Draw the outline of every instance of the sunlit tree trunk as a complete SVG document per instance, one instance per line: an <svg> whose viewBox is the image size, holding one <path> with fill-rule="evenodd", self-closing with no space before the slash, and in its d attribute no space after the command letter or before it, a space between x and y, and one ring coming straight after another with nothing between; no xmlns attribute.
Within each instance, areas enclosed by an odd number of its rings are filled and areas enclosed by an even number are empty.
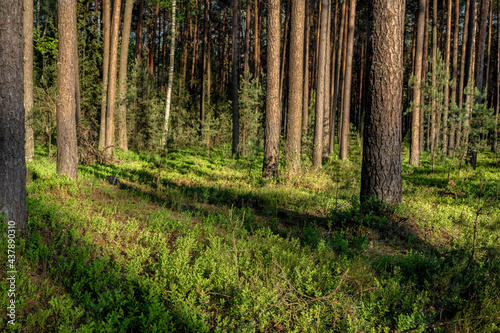
<svg viewBox="0 0 500 333"><path fill-rule="evenodd" d="M239 66L238 61L238 44L237 40L238 36L238 0L233 0L233 16L232 27L233 31L232 36L233 53L232 58L232 105L233 117L232 124L233 122L232 152L233 156L238 155L239 143L239 121L238 88L238 82L239 78L238 69Z"/></svg>
<svg viewBox="0 0 500 333"><path fill-rule="evenodd" d="M276 178L279 174L279 145L281 117L280 103L279 99L280 71L280 35L281 31L280 22L280 0L269 0L267 10L268 10L267 45L267 83L266 106L265 133L265 146L264 151L263 174L263 178Z"/></svg>
<svg viewBox="0 0 500 333"><path fill-rule="evenodd" d="M405 0L372 0L373 31L372 36L372 63L370 73L370 88L368 109L366 113L364 133L360 201L365 202L375 199L395 205L400 203L402 199L401 133L402 102L403 86L403 53Z"/></svg>
<svg viewBox="0 0 500 333"><path fill-rule="evenodd" d="M109 62L110 40L111 18L111 13L110 0L103 0L103 68L103 72L101 108L100 132L99 141L99 146L103 148L106 144L106 130L107 126L106 122L107 116L107 93L108 89L109 69Z"/></svg>
<svg viewBox="0 0 500 333"><path fill-rule="evenodd" d="M410 151L410 165L417 166L419 165L420 140L419 136L420 134L420 127L424 124L420 124L421 100L421 92L422 64L424 41L426 4L427 0L419 0L417 26L417 35L415 51L415 66L414 79L413 96L414 104L412 116L411 144Z"/></svg>
<svg viewBox="0 0 500 333"><path fill-rule="evenodd" d="M447 82L444 88L444 102L443 125L442 150L443 154L443 160L446 160L447 153L448 147L448 124L449 102L449 83ZM447 74L450 69L449 62L450 64L451 42L451 27L452 5L452 0L447 0L447 17L445 51L445 70Z"/></svg>
<svg viewBox="0 0 500 333"><path fill-rule="evenodd" d="M348 41L346 53L346 68L344 84L343 109L342 122L342 138L341 136L342 143L340 147L340 159L343 160L347 159L349 139L350 109L351 92L352 70L353 49L354 39L356 0L350 0L349 26L348 35Z"/></svg>
<svg viewBox="0 0 500 333"><path fill-rule="evenodd" d="M164 124L163 142L163 146L166 146L167 142L171 103L171 97L173 85L174 68L175 52L176 28L176 0L173 0L172 15L172 27L171 34L172 32L171 41L170 55L169 64L167 94L165 115Z"/></svg>
<svg viewBox="0 0 500 333"><path fill-rule="evenodd" d="M458 106L457 95L457 90L458 60L458 56L459 52L458 48L459 30L459 22L460 4L460 0L455 0L454 21L453 44L452 76L451 102ZM455 141L456 123L452 121L450 128L450 133L448 154L450 157L455 148Z"/></svg>
<svg viewBox="0 0 500 333"><path fill-rule="evenodd" d="M77 148L76 125L76 118L75 114L76 110L75 98L76 84L75 78L76 62L75 44L77 43L76 12L76 0L58 0L58 19L59 45L57 75L57 112L56 116L57 126L57 174L63 174L75 180L78 178L78 163Z"/></svg>

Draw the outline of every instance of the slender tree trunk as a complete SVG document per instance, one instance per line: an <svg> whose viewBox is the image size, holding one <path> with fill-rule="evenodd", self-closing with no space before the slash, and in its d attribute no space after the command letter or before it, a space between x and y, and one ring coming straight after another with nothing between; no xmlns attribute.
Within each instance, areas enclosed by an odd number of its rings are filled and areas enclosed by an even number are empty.
<svg viewBox="0 0 500 333"><path fill-rule="evenodd" d="M297 173L301 170L301 126L303 102L303 87L304 45L304 28L305 6L304 0L292 0L291 17L290 54L290 61L289 66L290 70L289 81L288 104L289 108L288 113L288 125L286 151L286 168L288 172Z"/></svg>
<svg viewBox="0 0 500 333"><path fill-rule="evenodd" d="M432 32L432 89L434 93L436 93L437 81L437 21L438 15L437 4L437 0L433 0L433 9ZM432 166L432 171L434 171L435 158L437 142L437 130L436 126L437 120L437 106L435 98L431 98L431 131L430 136L431 144Z"/></svg>
<svg viewBox="0 0 500 333"><path fill-rule="evenodd" d="M114 0L113 14L111 35L110 48L109 71L109 85L108 89L106 127L106 140L105 145L110 148L106 149L106 151L109 155L113 156L113 147L115 143L115 127L114 123L115 119L116 91L117 67L118 39L119 35L121 0Z"/></svg>
<svg viewBox="0 0 500 333"><path fill-rule="evenodd" d="M466 1L465 16L462 34L462 52L460 74L459 86L458 91L458 108L460 109L462 108L463 100L464 84L466 81L466 67L467 57L466 52L468 41L468 30L470 11L470 1ZM457 149L460 149L462 140L461 138L462 132L462 122L460 119L457 125L456 135L456 145Z"/></svg>
<svg viewBox="0 0 500 333"><path fill-rule="evenodd" d="M57 174L63 174L75 180L78 178L78 157L77 152L75 92L76 87L75 74L76 67L75 46L77 42L76 13L76 0L58 0L58 18L59 46L57 76L57 113L56 117L57 125Z"/></svg>
<svg viewBox="0 0 500 333"><path fill-rule="evenodd" d="M496 107L495 120L494 143L494 150L498 155L498 145L499 147L498 138L499 115L500 107L500 22L499 18L500 10L500 2L497 1L497 92Z"/></svg>
<svg viewBox="0 0 500 333"><path fill-rule="evenodd" d="M251 17L250 4L250 0L246 0L246 15L245 36L245 44L244 65L244 79L248 81L250 69L250 65L249 61L250 57L250 31Z"/></svg>
<svg viewBox="0 0 500 333"><path fill-rule="evenodd" d="M25 144L25 112L23 106L23 43L23 2L16 0L5 0L0 7L0 62L0 125L1 131L0 140L0 214L4 218L3 222L14 221L17 229L23 229L27 220L26 191L26 167Z"/></svg>
<svg viewBox="0 0 500 333"><path fill-rule="evenodd" d="M142 53L142 21L144 5L144 0L140 0L139 10L138 15L138 19L136 33L135 49L134 54L134 60L135 58L138 63L141 63ZM104 0L102 1L108 2L108 7L109 5L109 1L111 0Z"/></svg>
<svg viewBox="0 0 500 333"><path fill-rule="evenodd" d="M25 149L26 161L32 161L34 157L34 145L33 122L33 19L34 15L33 6L33 0L24 0L23 5L24 9L23 14L24 51L23 63L24 93L25 125Z"/></svg>
<svg viewBox="0 0 500 333"><path fill-rule="evenodd" d="M331 73L330 69L331 63L331 0L330 0L328 6L327 33L326 59L325 60L325 76L324 83L325 87L324 96L324 108L323 147L322 158L328 158L329 150L329 134L331 125L330 122L330 103Z"/></svg>
<svg viewBox="0 0 500 333"><path fill-rule="evenodd" d="M103 83L102 87L103 90L101 102L101 117L100 126L99 147L105 147L106 143L106 135L107 123L106 125L107 111L106 109L107 105L107 93L108 89L109 69L109 62L110 40L111 19L111 15L110 0L103 0L103 12L104 10L103 19Z"/></svg>
<svg viewBox="0 0 500 333"><path fill-rule="evenodd" d="M119 102L118 125L118 146L125 151L128 151L127 132L127 125L126 121L127 117L127 109L126 96L127 84L128 52L133 6L133 0L126 0L121 47L120 55L119 78Z"/></svg>
<svg viewBox="0 0 500 333"><path fill-rule="evenodd" d="M170 54L168 80L167 94L165 116L164 126L163 141L163 146L165 147L167 143L168 135L168 130L170 113L171 103L171 96L173 84L174 69L175 51L176 27L176 0L173 0L172 15L172 30Z"/></svg>
<svg viewBox="0 0 500 333"><path fill-rule="evenodd" d="M157 1L156 8L153 19L150 26L151 28L151 33L150 46L148 52L148 68L149 78L151 81L154 77L154 56L157 48L156 47L156 35L158 19L160 1L158 0ZM113 14L113 20L114 18L114 12Z"/></svg>
<svg viewBox="0 0 500 333"><path fill-rule="evenodd" d="M200 104L200 135L203 140L203 132L205 120L205 99L206 91L205 80L207 64L207 54L208 32L208 19L209 11L208 13L209 5L209 0L205 0L203 31L202 57L202 66L200 76L201 93Z"/></svg>
<svg viewBox="0 0 500 333"><path fill-rule="evenodd" d="M491 52L492 31L492 27L493 25L492 21L493 7L493 1L489 0L489 14L488 27L487 58L487 63L486 67L487 67L486 71L484 84L485 86L485 90L488 91L489 83L490 62ZM499 56L500 58L500 55L496 55Z"/></svg>
<svg viewBox="0 0 500 333"><path fill-rule="evenodd" d="M443 159L445 162L448 152L448 124L449 102L449 85L447 81L444 88L444 102L443 125L442 150L443 154ZM446 45L445 52L445 69L446 73L449 73L450 67L449 69L451 50L451 27L452 5L452 0L448 0L447 13L446 41L445 44Z"/></svg>
<svg viewBox="0 0 500 333"><path fill-rule="evenodd" d="M354 38L355 20L356 0L350 0L350 4L349 25L346 56L346 68L344 84L343 109L342 122L342 138L341 136L342 143L340 147L340 159L343 160L347 159L348 154L350 114L351 85L352 75L352 66L353 52Z"/></svg>
<svg viewBox="0 0 500 333"><path fill-rule="evenodd" d="M338 9L339 1L335 1L335 10L333 28L333 37L331 43L332 47L333 45L331 64L331 72L330 77L331 81L330 92L330 114L331 122L330 120L329 143L329 153L332 154L335 148L335 135L336 121L337 113L335 109L335 104L334 100L335 96L335 91L337 83L336 79L337 75L336 66L336 56L337 52L335 47L337 38L337 25Z"/></svg>
<svg viewBox="0 0 500 333"><path fill-rule="evenodd" d="M321 0L320 36L318 60L318 75L317 84L316 107L315 129L313 153L313 169L319 169L322 165L323 124L325 93L325 70L327 46L328 41L327 39L328 17L329 0Z"/></svg>
<svg viewBox="0 0 500 333"><path fill-rule="evenodd" d="M339 95L340 85L340 77L342 61L343 47L343 40L345 29L345 20L347 8L346 7L347 0L344 0L343 3L341 13L342 11L341 23L340 21L339 42L337 52L337 57L336 74L334 92L333 112L336 114L339 114L338 123L339 121L339 129L338 133L339 137L339 152L340 150L341 142L340 138L342 137L342 123L341 125L342 117L342 112L337 110Z"/></svg>
<svg viewBox="0 0 500 333"><path fill-rule="evenodd" d="M289 23L291 0L287 0L287 5L285 14L284 33L282 51L280 78L280 109L285 110L282 105L283 99L284 82L285 74L285 66L287 58L286 53L288 42L288 37ZM286 121L286 116L282 120ZM286 132L286 123L284 129Z"/></svg>
<svg viewBox="0 0 500 333"><path fill-rule="evenodd" d="M305 138L307 136L308 126L308 118L309 114L308 110L309 106L309 41L310 43L309 36L310 29L309 14L309 0L305 0L305 5L304 28L304 60L303 64L304 69L303 88L303 95L302 118L302 138Z"/></svg>
<svg viewBox="0 0 500 333"><path fill-rule="evenodd" d="M280 22L280 0L268 0L268 16L267 20L268 24L267 31L267 80L266 109L265 132L265 143L263 169L263 178L277 178L279 174L279 147L281 115L279 96L280 74L280 35L281 31Z"/></svg>
<svg viewBox="0 0 500 333"><path fill-rule="evenodd" d="M419 136L420 134L420 120L421 104L420 106L421 98L421 92L422 64L424 41L426 4L427 0L419 0L417 27L417 35L415 53L415 69L414 76L415 80L413 90L414 108L413 106L412 122L410 156L410 165L417 166L419 165L420 140Z"/></svg>
<svg viewBox="0 0 500 333"><path fill-rule="evenodd" d="M428 53L429 49L428 45L429 31L429 4L427 1L426 4L425 25L424 32L423 55L422 67L422 71L421 82L427 80L428 70ZM427 135L427 139L425 142L426 145L424 147L424 127L425 113L423 109L420 113L420 131L419 135L420 143L420 151L428 150L429 145L428 143L429 139L429 135ZM425 94L421 94L420 105L425 105ZM427 147L427 149L424 148Z"/></svg>
<svg viewBox="0 0 500 333"><path fill-rule="evenodd" d="M196 14L196 15L193 38L193 54L192 58L191 79L191 87L193 87L194 82L193 78L194 78L195 71L195 67L197 62L197 53L199 41L198 40L198 14ZM195 0L195 8L198 8L198 0Z"/></svg>
<svg viewBox="0 0 500 333"><path fill-rule="evenodd" d="M360 200L366 202L375 199L395 205L400 203L402 199L401 133L403 70L404 13L405 7L405 0L372 0L373 31L372 36L372 64L370 74L370 80L371 84L369 97L370 101L366 116L364 132Z"/></svg>
<svg viewBox="0 0 500 333"><path fill-rule="evenodd" d="M238 43L237 39L238 31L238 0L233 0L233 26L232 43L233 47L232 64L232 99L233 121L233 125L232 152L233 156L238 156L239 144L239 121L238 88L238 83L239 77L238 70L239 66L238 61Z"/></svg>
<svg viewBox="0 0 500 333"><path fill-rule="evenodd" d="M458 61L458 57L459 49L458 51L459 28L460 0L455 0L455 9L454 13L455 15L454 22L453 45L453 49L452 72L452 78L451 99L452 105L458 105L457 100L457 89ZM455 140L456 122L452 120L450 128L450 132L449 145L448 156L452 156L452 153L455 149Z"/></svg>
<svg viewBox="0 0 500 333"><path fill-rule="evenodd" d="M254 37L255 35L254 44L254 77L257 78L257 82L258 82L260 75L260 40L259 35L260 37L259 22L260 17L259 12L259 2L258 0L254 0Z"/></svg>

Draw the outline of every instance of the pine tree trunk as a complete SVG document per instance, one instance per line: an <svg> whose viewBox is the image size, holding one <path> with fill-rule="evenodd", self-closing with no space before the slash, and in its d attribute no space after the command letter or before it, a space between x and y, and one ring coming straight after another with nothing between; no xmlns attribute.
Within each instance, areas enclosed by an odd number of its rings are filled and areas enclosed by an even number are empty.
<svg viewBox="0 0 500 333"><path fill-rule="evenodd" d="M267 83L266 106L265 133L265 143L263 169L263 178L277 178L279 175L279 147L281 115L279 96L280 74L280 35L281 31L280 22L280 0L268 0L268 16L267 20L268 24L267 31Z"/></svg>
<svg viewBox="0 0 500 333"><path fill-rule="evenodd" d="M428 53L429 49L428 45L429 31L428 26L429 28L429 4L426 0L426 8L425 21L424 36L423 51L422 70L421 83L427 79L428 71ZM424 146L424 133L425 113L423 109L420 113L420 129L419 138L420 142L419 147L420 145L420 151L428 150L428 145L429 137L427 134L427 139ZM425 94L421 94L420 105L425 105Z"/></svg>
<svg viewBox="0 0 500 333"><path fill-rule="evenodd" d="M142 57L142 21L144 5L144 0L141 0L140 3L138 15L138 19L136 33L135 49L134 54L134 59L138 62L136 63L141 63ZM102 0L108 2L108 6L110 0Z"/></svg>
<svg viewBox="0 0 500 333"><path fill-rule="evenodd" d="M458 108L461 109L463 104L463 100L464 84L466 81L466 65L467 59L466 52L468 41L468 30L470 11L470 1L466 1L465 13L465 17L463 26L462 37L462 52L460 73L460 77L458 91ZM456 149L461 149L462 135L462 121L457 122L457 128L455 138L455 143Z"/></svg>
<svg viewBox="0 0 500 333"><path fill-rule="evenodd" d="M33 19L34 15L33 4L33 0L23 0L23 5L24 9L23 14L24 50L23 63L24 96L25 122L25 149L26 161L32 161L34 157L34 145L33 122Z"/></svg>
<svg viewBox="0 0 500 333"><path fill-rule="evenodd" d="M245 44L244 65L244 80L247 81L249 77L250 67L249 61L250 57L250 31L251 17L250 4L250 0L246 0L246 15L245 36Z"/></svg>
<svg viewBox="0 0 500 333"><path fill-rule="evenodd" d="M288 36L289 24L290 10L291 0L287 0L287 5L285 17L284 32L282 51L281 67L280 74L280 109L284 110L282 103L283 101L284 82L285 74L285 66L287 58L286 54L288 42ZM281 119L286 121L286 116ZM286 123L283 129L286 130Z"/></svg>
<svg viewBox="0 0 500 333"><path fill-rule="evenodd" d="M162 145L165 147L167 143L168 135L168 130L170 113L171 103L171 96L173 85L174 68L175 52L176 28L176 0L173 0L172 15L172 27L171 34L172 32L171 40L170 57L169 62L168 81L167 94L165 115L164 124L163 141Z"/></svg>
<svg viewBox="0 0 500 333"><path fill-rule="evenodd" d="M128 52L133 6L133 0L126 0L121 47L120 55L119 78L119 101L118 124L118 147L126 151L128 150L127 133L127 125L126 121L127 117L127 98L126 94L127 86Z"/></svg>
<svg viewBox="0 0 500 333"><path fill-rule="evenodd" d="M326 48L325 71L325 79L324 83L325 87L324 96L324 114L323 125L324 123L323 132L323 147L322 158L328 158L329 150L329 134L331 125L330 122L330 103L331 73L330 69L331 63L331 0L330 0L328 7L327 32L327 44Z"/></svg>
<svg viewBox="0 0 500 333"><path fill-rule="evenodd" d="M491 54L492 29L493 24L492 21L493 8L493 4L492 0L489 0L489 18L488 23L489 21L488 27L487 58L487 62L486 67L487 67L485 75L485 79L484 83L485 87L485 90L488 91L489 83L490 62Z"/></svg>
<svg viewBox="0 0 500 333"><path fill-rule="evenodd" d="M350 112L350 105L352 73L352 66L353 52L354 38L355 20L356 0L350 0L350 4L349 25L346 55L346 68L344 84L343 106L342 125L342 138L341 136L342 143L340 147L340 159L343 160L347 159L348 155Z"/></svg>
<svg viewBox="0 0 500 333"><path fill-rule="evenodd" d="M324 94L326 93L325 88L325 70L327 45L328 41L327 38L328 16L329 0L321 0L320 36L318 59L318 75L317 84L316 107L315 132L314 136L313 159L313 169L319 169L322 165L322 154L323 132L324 100L325 102Z"/></svg>
<svg viewBox="0 0 500 333"><path fill-rule="evenodd" d="M233 16L232 27L233 31L232 38L233 53L232 58L232 105L233 117L232 124L233 122L232 152L233 156L238 156L239 144L239 121L238 88L238 83L239 77L238 70L239 66L238 61L238 43L237 39L238 35L238 0L233 0Z"/></svg>
<svg viewBox="0 0 500 333"><path fill-rule="evenodd" d="M193 87L194 81L195 68L197 61L197 57L198 43L199 45L198 38L198 14L196 14L195 24L194 28L193 39L193 54L192 58L191 79L191 87ZM198 8L198 0L195 0L195 8Z"/></svg>
<svg viewBox="0 0 500 333"><path fill-rule="evenodd" d="M459 30L459 22L460 4L460 0L455 0L455 9L454 13L455 15L454 22L453 45L453 49L452 72L452 77L451 100L452 104L458 105L457 98L457 90L458 60L458 56L459 52L458 48ZM449 143L448 156L452 156L452 153L455 149L455 138L456 124L454 120L450 127L450 134Z"/></svg>
<svg viewBox="0 0 500 333"><path fill-rule="evenodd" d="M77 152L75 92L76 88L75 79L76 61L75 44L77 43L76 12L76 0L58 0L58 18L59 46L57 76L57 112L56 116L57 126L57 174L63 174L74 180L78 179L78 157Z"/></svg>
<svg viewBox="0 0 500 333"><path fill-rule="evenodd" d="M445 162L448 152L448 124L449 102L449 93L450 87L447 81L444 88L444 102L443 125L442 150L443 154L443 159ZM445 45L445 69L446 73L449 73L450 68L449 68L451 48L451 27L452 5L452 0L448 0L447 13L446 40Z"/></svg>
<svg viewBox="0 0 500 333"><path fill-rule="evenodd" d="M338 59L339 61L337 70L338 74L335 87L338 88L335 93L334 100L335 98L334 107L337 111L337 106L339 105L338 110L339 117L338 120L338 135L339 151L340 153L342 142L342 126L343 128L342 120L343 114L342 110L342 105L343 99L339 96L343 93L343 89L345 77L345 69L346 47L347 32L348 30L347 25L348 21L346 18L348 15L348 10L347 1L344 1L345 6L343 5L342 13L341 26L340 38L339 47L339 52ZM342 83L339 81L342 75Z"/></svg>
<svg viewBox="0 0 500 333"><path fill-rule="evenodd" d="M0 189L0 213L4 218L4 222L14 221L17 229L23 229L27 220L26 191L26 167L25 144L25 114L23 106L23 43L23 2L16 0L5 0L0 8L0 46L0 95Z"/></svg>
<svg viewBox="0 0 500 333"><path fill-rule="evenodd" d="M500 22L499 18L500 10L500 2L497 2L497 99L495 117L494 143L494 150L498 155L498 145L499 147L498 138L499 117L500 105Z"/></svg>
<svg viewBox="0 0 500 333"><path fill-rule="evenodd" d="M337 51L335 47L336 43L337 35L337 27L338 9L339 1L336 1L333 28L333 34L331 44L333 46L332 55L330 80L331 78L330 95L330 115L331 119L330 123L329 140L329 153L332 154L335 148L335 135L336 121L337 113L335 109L335 91L337 82L336 81L337 73L336 68L337 58L336 60Z"/></svg>
<svg viewBox="0 0 500 333"><path fill-rule="evenodd" d="M106 151L109 155L113 155L115 140L115 127L114 123L115 119L116 91L117 67L117 61L118 45L120 22L120 18L121 0L114 0L110 47L109 72L109 86L108 88L106 126L106 140L105 144L107 148Z"/></svg>
<svg viewBox="0 0 500 333"><path fill-rule="evenodd" d="M111 13L110 0L103 0L103 67L103 77L101 107L101 117L100 126L99 147L105 147L106 143L106 132L107 126L106 122L107 116L107 97L108 91L109 69L109 62L110 40L111 18Z"/></svg>
<svg viewBox="0 0 500 333"><path fill-rule="evenodd" d="M310 31L309 12L309 0L305 0L305 5L304 28L304 64L303 93L302 119L302 138L305 138L307 136L308 128L308 122L309 110L308 112L309 104L309 44L310 40L309 35Z"/></svg>
<svg viewBox="0 0 500 333"><path fill-rule="evenodd" d="M289 65L290 71L289 79L288 104L288 125L286 151L286 171L292 173L298 173L301 168L301 128L303 101L303 88L304 44L304 27L305 7L304 0L292 0L291 9L291 24L290 47L290 61Z"/></svg>
<svg viewBox="0 0 500 333"><path fill-rule="evenodd" d="M201 137L203 140L203 134L205 119L205 100L206 90L205 81L207 62L207 54L208 32L208 18L209 0L205 0L204 10L203 29L202 59L202 66L200 76L201 95L200 102L200 131Z"/></svg>
<svg viewBox="0 0 500 333"><path fill-rule="evenodd" d="M373 30L372 37L372 64L370 72L370 80L371 84L369 96L370 101L366 115L364 133L360 199L363 203L374 199L395 205L400 203L402 198L401 134L402 99L403 87L403 53L405 0L373 0L372 5Z"/></svg>
<svg viewBox="0 0 500 333"><path fill-rule="evenodd" d="M339 90L340 76L342 60L343 42L344 30L344 26L346 7L346 1L343 1L341 12L340 30L338 35L339 40L337 49L335 78L334 89L333 105L333 109L332 113L338 114L339 127L339 139L341 135L341 112L337 112ZM332 130L332 135L334 137L329 140L335 142L334 134L334 130ZM330 149L333 153L333 144ZM340 145L340 139L339 141L339 147ZM332 125L335 126L335 124Z"/></svg>
<svg viewBox="0 0 500 333"><path fill-rule="evenodd" d="M421 91L422 65L422 61L424 44L425 20L426 4L427 0L419 0L417 27L417 35L415 51L415 66L414 79L413 96L414 104L412 116L411 144L410 151L410 165L417 166L419 165L420 139L419 137L420 133L420 120L421 104L420 106L421 98Z"/></svg>
<svg viewBox="0 0 500 333"><path fill-rule="evenodd" d="M432 91L436 94L437 80L437 21L438 15L437 4L437 0L433 0L433 9L432 32ZM432 171L434 171L435 158L437 142L437 130L436 126L437 122L437 106L435 98L431 98L431 120L430 141L431 145L432 167Z"/></svg>

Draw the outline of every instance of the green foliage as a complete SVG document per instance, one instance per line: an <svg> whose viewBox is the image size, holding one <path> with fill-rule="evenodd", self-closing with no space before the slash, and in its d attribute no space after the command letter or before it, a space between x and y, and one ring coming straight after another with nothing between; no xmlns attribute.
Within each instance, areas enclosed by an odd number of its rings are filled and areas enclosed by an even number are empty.
<svg viewBox="0 0 500 333"><path fill-rule="evenodd" d="M240 148L242 156L246 156L249 150L255 150L255 146L259 146L262 141L263 131L263 92L258 80L250 78L246 81L241 76L241 86L239 92L240 131Z"/></svg>

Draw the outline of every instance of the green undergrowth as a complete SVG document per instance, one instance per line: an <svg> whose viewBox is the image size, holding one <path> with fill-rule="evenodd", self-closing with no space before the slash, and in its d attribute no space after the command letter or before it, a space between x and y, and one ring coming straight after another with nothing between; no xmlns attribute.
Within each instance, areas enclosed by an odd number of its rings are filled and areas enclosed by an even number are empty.
<svg viewBox="0 0 500 333"><path fill-rule="evenodd" d="M224 150L212 150L209 157L200 151L179 150L162 153L117 153L118 159L114 165L81 165L77 183L55 174L55 163L46 159L46 152L39 148L35 162L28 165L28 227L16 240L17 269L16 284L16 325L11 327L3 311L0 320L0 331L37 332L424 332L498 332L500 328L500 296L499 206L493 201L500 174L492 155L481 155L476 172L466 167L460 174L454 169L448 182L448 164L437 165L434 174L424 152L420 169L403 164L404 202L396 209L376 203L359 204L360 150L347 163L332 158L319 173L307 170L300 176L282 174L279 180L263 180L261 176L262 154L230 160ZM7 262L6 226L2 225L0 260ZM0 270L0 289L5 296L8 288L5 271ZM106 176L118 176L118 185L110 185ZM2 297L0 307L7 308L7 297ZM476 232L476 244L472 253L474 228Z"/></svg>

